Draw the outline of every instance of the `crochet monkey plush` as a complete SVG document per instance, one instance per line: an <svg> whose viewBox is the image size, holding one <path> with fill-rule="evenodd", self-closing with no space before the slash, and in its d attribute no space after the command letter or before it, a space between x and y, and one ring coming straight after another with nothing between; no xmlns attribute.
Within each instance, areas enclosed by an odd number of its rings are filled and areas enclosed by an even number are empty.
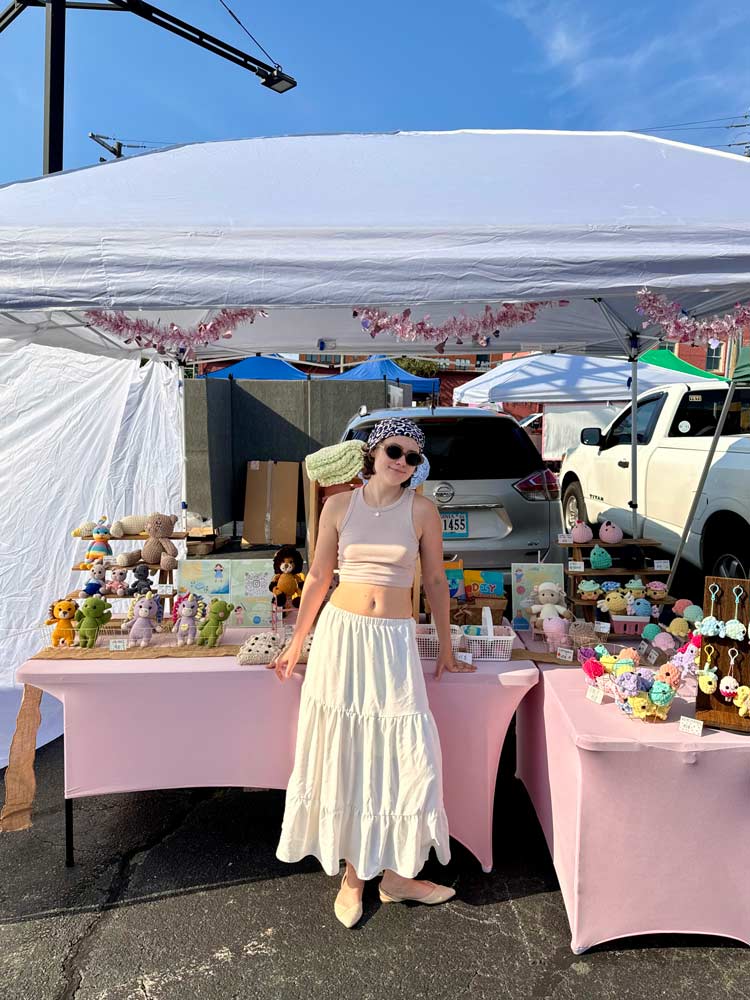
<svg viewBox="0 0 750 1000"><path fill-rule="evenodd" d="M289 601L293 607L299 607L304 579L304 575L301 571L303 563L301 555L295 547L290 545L284 545L276 552L273 562L275 575L269 585L269 589L276 598L278 606L284 608Z"/></svg>

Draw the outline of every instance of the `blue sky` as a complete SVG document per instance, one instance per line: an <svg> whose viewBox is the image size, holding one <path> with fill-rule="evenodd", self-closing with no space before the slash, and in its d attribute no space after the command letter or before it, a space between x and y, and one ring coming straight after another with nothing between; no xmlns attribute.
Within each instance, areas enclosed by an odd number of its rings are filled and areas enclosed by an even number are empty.
<svg viewBox="0 0 750 1000"><path fill-rule="evenodd" d="M373 5L341 0L252 4L247 0L228 1L283 68L299 80L299 88L283 96L270 93L251 75L127 13L68 12L68 31L65 166L76 167L96 163L101 152L86 136L89 131L155 144L302 132L480 128L638 129L727 117L713 128L695 126L661 133L671 138L713 146L750 138L750 130L723 128L750 108L750 62L747 52L750 6L747 2L570 0L469 0L462 3L381 0ZM0 37L0 184L41 173L44 13L31 8ZM216 0L160 0L161 7L260 56Z"/></svg>

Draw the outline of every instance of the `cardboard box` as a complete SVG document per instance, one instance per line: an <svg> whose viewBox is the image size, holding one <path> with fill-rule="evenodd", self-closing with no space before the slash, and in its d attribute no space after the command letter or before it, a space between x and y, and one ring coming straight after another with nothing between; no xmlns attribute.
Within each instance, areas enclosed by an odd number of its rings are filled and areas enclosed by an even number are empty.
<svg viewBox="0 0 750 1000"><path fill-rule="evenodd" d="M296 545L298 492L300 469L300 463L292 462L250 461L247 465L243 537L243 543L273 546L287 544Z"/></svg>

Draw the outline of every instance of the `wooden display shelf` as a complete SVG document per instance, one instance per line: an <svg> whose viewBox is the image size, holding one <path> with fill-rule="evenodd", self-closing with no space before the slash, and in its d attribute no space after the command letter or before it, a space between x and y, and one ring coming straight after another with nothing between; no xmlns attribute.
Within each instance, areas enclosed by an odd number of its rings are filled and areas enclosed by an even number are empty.
<svg viewBox="0 0 750 1000"><path fill-rule="evenodd" d="M566 570L569 576L574 577L631 577L640 578L646 576L669 576L671 570L640 569L634 570L622 568L613 568L598 570L588 568L581 571L577 571Z"/></svg>
<svg viewBox="0 0 750 1000"><path fill-rule="evenodd" d="M594 538L591 542L582 543L574 542L558 543L561 548L573 547L582 548L592 548L597 545L606 549L617 548L621 548L634 545L640 547L661 548L661 543L655 540L644 538L639 538L635 539L623 539L623 541L615 543L606 543Z"/></svg>
<svg viewBox="0 0 750 1000"><path fill-rule="evenodd" d="M676 599L670 596L663 599L654 599L646 598L653 604L667 606L671 606L676 603ZM587 607L596 607L597 601L587 601L577 598L570 601L573 605Z"/></svg>
<svg viewBox="0 0 750 1000"><path fill-rule="evenodd" d="M112 536L108 539L109 542L132 541L145 541L150 537L147 533L134 535ZM183 532L174 532L168 537L171 539L183 539L187 537L187 533ZM93 535L83 535L79 536L73 536L84 541L91 541L95 540Z"/></svg>

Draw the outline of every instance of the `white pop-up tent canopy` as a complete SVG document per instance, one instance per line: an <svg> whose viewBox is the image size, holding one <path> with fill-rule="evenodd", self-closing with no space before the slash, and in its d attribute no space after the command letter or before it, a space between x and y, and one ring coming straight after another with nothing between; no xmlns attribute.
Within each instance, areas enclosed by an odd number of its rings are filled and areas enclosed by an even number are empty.
<svg viewBox="0 0 750 1000"><path fill-rule="evenodd" d="M508 360L454 390L453 404L479 405L489 402L522 402L531 401L547 404L631 401L632 366L626 360L562 354L538 354ZM662 385L684 383L689 377L683 372L643 363L638 370L639 391L644 392ZM706 381L716 388L716 380L707 377Z"/></svg>
<svg viewBox="0 0 750 1000"><path fill-rule="evenodd" d="M569 305L541 310L535 321L499 331L489 346L449 343L447 352L551 350L634 359L659 339L656 330L643 331L634 296L641 285L669 293L697 316L719 312L750 298L750 159L629 133L572 133L517 130L263 138L184 146L0 188L0 375L20 431L34 419L23 402L25 349L66 348L100 356L92 387L107 369L102 359L134 359L118 385L115 410L98 394L96 408L85 382L70 388L72 399L56 390L67 381L69 359L46 360L46 382L35 398L39 420L51 419L60 430L43 455L24 453L19 432L14 453L2 442L1 466L32 460L40 482L76 480L101 471L102 427L118 428L106 436L107 471L87 504L89 517L110 497L117 515L132 474L114 460L129 431L142 434L131 454L163 461L150 476L168 503L176 502L173 463L179 451L148 430L146 405L165 432L181 423L174 410L180 382L168 379L149 405L138 389L140 348L87 321L86 310L103 309L192 329L227 307L265 307L268 317L236 326L231 337L197 349L199 359L239 358L255 352L425 353L425 344L381 334L373 341L351 310L359 307L411 308L416 320L428 314L433 325L507 301L569 300ZM57 539L69 526L82 496L78 481L73 494L38 491L33 525L47 525L44 571L27 559L28 535L4 547L0 578L12 582L16 603L0 602L0 633L19 620L37 621L55 592L49 566L63 566ZM78 443L91 440L89 448L66 453L65 409L86 404L91 425L80 424ZM8 488L5 510L18 510L33 494ZM0 684L18 663L10 657Z"/></svg>
<svg viewBox="0 0 750 1000"><path fill-rule="evenodd" d="M633 294L644 284L670 293L696 314L716 312L750 296L750 162L747 158L629 133L569 133L514 130L261 138L184 146L0 188L0 337L108 353L124 351L117 338L86 328L85 309L143 310L142 316L193 325L224 306L267 306L269 316L202 350L203 358L238 357L257 351L424 352L424 344L378 336L374 342L352 315L353 306L411 307L415 319L428 313L433 323L504 300L571 300L568 307L542 311L534 322L501 331L496 350L553 349L596 355L630 355L654 343L651 337L631 345L629 331L641 329Z"/></svg>

